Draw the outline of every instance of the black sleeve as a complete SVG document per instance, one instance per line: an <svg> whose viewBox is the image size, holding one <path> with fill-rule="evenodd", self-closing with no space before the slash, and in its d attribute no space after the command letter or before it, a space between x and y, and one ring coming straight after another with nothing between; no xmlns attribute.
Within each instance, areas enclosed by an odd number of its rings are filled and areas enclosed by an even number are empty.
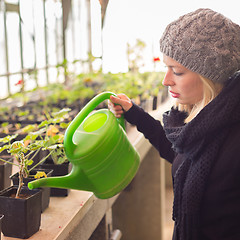
<svg viewBox="0 0 240 240"><path fill-rule="evenodd" d="M158 150L161 157L172 163L175 156L175 152L173 151L171 143L167 139L164 131L160 121L155 119L141 108L135 104L133 102L133 106L126 112L124 114L125 119L130 123L134 125L136 125L138 131L142 133L143 133L144 137L149 140L150 143Z"/></svg>

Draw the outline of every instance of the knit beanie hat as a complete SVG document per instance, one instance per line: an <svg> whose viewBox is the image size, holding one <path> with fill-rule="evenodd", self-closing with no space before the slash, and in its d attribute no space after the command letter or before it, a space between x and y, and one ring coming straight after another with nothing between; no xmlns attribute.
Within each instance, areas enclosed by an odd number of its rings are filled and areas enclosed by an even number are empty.
<svg viewBox="0 0 240 240"><path fill-rule="evenodd" d="M240 69L240 26L234 23L229 19L218 13L210 9L199 9L182 16L168 25L160 40L160 51L164 54L170 57L190 70L199 74L217 83L225 83L232 74Z"/></svg>

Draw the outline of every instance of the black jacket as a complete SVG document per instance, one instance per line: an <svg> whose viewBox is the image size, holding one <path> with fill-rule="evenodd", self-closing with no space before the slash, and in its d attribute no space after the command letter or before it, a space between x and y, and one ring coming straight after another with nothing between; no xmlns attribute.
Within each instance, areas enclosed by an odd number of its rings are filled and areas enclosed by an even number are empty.
<svg viewBox="0 0 240 240"><path fill-rule="evenodd" d="M203 240L240 240L240 230L239 226L240 216L240 123L239 119L235 119L227 126L228 130L213 162L201 200L199 215L199 228L198 239ZM174 176L179 167L185 160L185 155L174 151L172 144L167 137L163 127L160 122L152 117L134 104L133 106L125 115L126 120L132 124L136 125L138 130L144 134L144 135L159 152L161 157L172 163L172 175ZM240 94L240 77L238 74L236 78L239 82L239 96ZM179 239L175 233L172 239ZM212 133L210 138L214 137ZM218 129L218 131L222 131L222 129ZM240 113L240 110L235 111ZM229 115L234 115L234 112ZM237 106L240 108L240 104Z"/></svg>

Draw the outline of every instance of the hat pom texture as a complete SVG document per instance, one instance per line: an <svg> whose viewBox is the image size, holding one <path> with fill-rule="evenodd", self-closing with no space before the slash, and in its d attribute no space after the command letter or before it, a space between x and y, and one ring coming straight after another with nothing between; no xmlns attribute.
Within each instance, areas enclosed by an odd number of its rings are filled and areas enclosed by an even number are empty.
<svg viewBox="0 0 240 240"><path fill-rule="evenodd" d="M192 71L197 73L215 82L224 84L226 81L232 74L240 69L240 26L234 23L229 19L218 13L210 9L199 9L182 16L168 25L165 30L160 40L160 51L164 54L170 57Z"/></svg>

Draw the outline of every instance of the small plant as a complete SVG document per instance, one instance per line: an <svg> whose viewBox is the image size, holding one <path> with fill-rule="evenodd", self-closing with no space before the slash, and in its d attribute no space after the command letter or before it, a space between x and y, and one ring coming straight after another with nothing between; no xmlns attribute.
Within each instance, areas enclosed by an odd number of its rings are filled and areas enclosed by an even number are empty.
<svg viewBox="0 0 240 240"><path fill-rule="evenodd" d="M1 128L0 128L2 133L7 134L9 134L9 128L10 126L8 122L5 122L1 124Z"/></svg>
<svg viewBox="0 0 240 240"><path fill-rule="evenodd" d="M18 198L22 188L23 184L23 178L28 177L30 172L39 165L45 161L48 157L52 156L53 160L56 164L60 164L67 161L64 151L63 145L63 141L64 135L59 129L64 129L69 125L63 121L70 109L65 108L58 112L54 113L48 115L48 119L39 124L36 131L30 131L37 128L34 124L34 126L30 125L28 129L29 133L27 135L23 140L19 141L15 141L17 134L11 136L9 135L5 137L0 139L0 142L3 144L0 148L0 152L5 150L11 155L15 157L16 161L14 162L9 162L5 160L0 158L0 161L7 162L11 164L16 165L19 169L19 183L16 198ZM37 162L33 167L34 159L40 151L48 151L48 154ZM46 176L42 173L37 173L37 176Z"/></svg>

